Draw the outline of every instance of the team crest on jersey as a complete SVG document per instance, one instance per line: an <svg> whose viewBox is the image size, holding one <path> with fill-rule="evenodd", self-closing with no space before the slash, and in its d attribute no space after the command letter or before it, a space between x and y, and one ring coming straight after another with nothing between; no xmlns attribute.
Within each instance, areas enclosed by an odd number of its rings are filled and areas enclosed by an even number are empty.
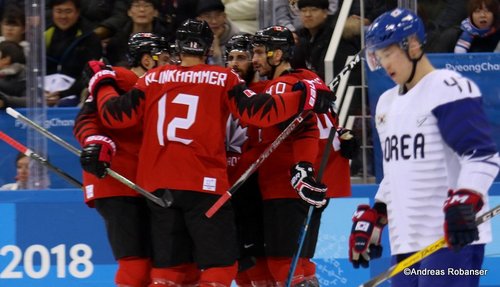
<svg viewBox="0 0 500 287"><path fill-rule="evenodd" d="M247 132L248 127L242 127L239 123L239 119L235 119L230 115L227 122L226 127L226 147L227 151L232 152L241 153L243 144L248 140Z"/></svg>

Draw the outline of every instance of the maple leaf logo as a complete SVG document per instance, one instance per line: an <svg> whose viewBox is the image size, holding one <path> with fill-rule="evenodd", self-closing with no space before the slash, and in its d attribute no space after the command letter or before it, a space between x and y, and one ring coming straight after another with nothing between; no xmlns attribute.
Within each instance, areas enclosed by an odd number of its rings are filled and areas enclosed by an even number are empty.
<svg viewBox="0 0 500 287"><path fill-rule="evenodd" d="M232 115L230 115L227 121L226 126L226 140L225 142L227 151L230 152L242 153L241 148L248 138L247 133L247 127L242 128L239 123L239 119L234 119Z"/></svg>

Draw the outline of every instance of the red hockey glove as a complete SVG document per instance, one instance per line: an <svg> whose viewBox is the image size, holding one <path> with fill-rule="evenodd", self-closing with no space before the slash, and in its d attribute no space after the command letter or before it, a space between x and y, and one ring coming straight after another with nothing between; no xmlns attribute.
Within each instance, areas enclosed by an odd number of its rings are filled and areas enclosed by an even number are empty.
<svg viewBox="0 0 500 287"><path fill-rule="evenodd" d="M335 94L331 91L329 89L325 84L316 82L311 80L301 80L295 84L292 88L293 91L299 90L303 90L303 102L302 106L304 111L311 110L317 113L328 113L331 107L333 108L336 98Z"/></svg>
<svg viewBox="0 0 500 287"><path fill-rule="evenodd" d="M476 222L476 213L483 207L483 201L481 195L473 191L466 189L460 189L456 191L449 190L447 200L445 201L443 209L445 213L444 233L449 248L457 251L468 244L479 239L479 234Z"/></svg>
<svg viewBox="0 0 500 287"><path fill-rule="evenodd" d="M311 163L302 161L294 165L291 169L291 185L297 192L300 197L309 204L319 208L325 205L327 201L326 201L325 197L327 189L327 186L319 182L317 182L314 176L314 169Z"/></svg>
<svg viewBox="0 0 500 287"><path fill-rule="evenodd" d="M377 201L372 209L369 205L359 205L352 218L353 223L349 240L349 259L353 265L354 268L359 268L360 265L366 269L369 265L369 261L375 258L379 258L382 254L383 249L380 243L382 231L387 223L387 217L386 204Z"/></svg>
<svg viewBox="0 0 500 287"><path fill-rule="evenodd" d="M107 174L106 170L110 165L111 160L116 151L116 146L114 142L109 138L105 136L99 135L94 135L86 138L82 152L80 156L80 162L84 170L90 173L95 175L100 178L102 178Z"/></svg>
<svg viewBox="0 0 500 287"><path fill-rule="evenodd" d="M96 96L99 88L104 85L111 85L116 86L116 73L112 70L111 66L107 65L100 61L93 60L88 62L84 70L85 77L90 79L88 85L88 90L90 95Z"/></svg>
<svg viewBox="0 0 500 287"><path fill-rule="evenodd" d="M339 128L338 127L337 132L339 136L340 144L340 152L343 157L347 159L352 159L358 154L360 147L360 146L357 139L350 129Z"/></svg>

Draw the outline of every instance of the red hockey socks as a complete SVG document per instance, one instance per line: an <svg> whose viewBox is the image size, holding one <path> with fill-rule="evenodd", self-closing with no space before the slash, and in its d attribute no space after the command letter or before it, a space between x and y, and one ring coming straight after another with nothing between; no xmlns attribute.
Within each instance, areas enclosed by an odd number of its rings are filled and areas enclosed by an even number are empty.
<svg viewBox="0 0 500 287"><path fill-rule="evenodd" d="M183 264L171 267L161 268L152 268L151 273L151 279L152 283L148 287L173 286L188 285L193 284L197 282L199 278L200 272L196 267L194 263L188 264Z"/></svg>
<svg viewBox="0 0 500 287"><path fill-rule="evenodd" d="M315 276L316 272L316 266L314 262L313 262L308 258L300 258L299 261L299 265L300 263L303 269L303 273L304 277L308 277Z"/></svg>
<svg viewBox="0 0 500 287"><path fill-rule="evenodd" d="M267 263L269 270L271 274L274 279L274 281L282 284L286 282L290 268L291 263L293 258L289 257L267 257ZM291 286L304 280L304 275L303 277L304 272L303 268L299 261L296 267Z"/></svg>
<svg viewBox="0 0 500 287"><path fill-rule="evenodd" d="M127 257L118 260L118 269L115 278L115 282L119 287L119 285L135 287L146 287L149 283L150 277L151 261L147 258L131 257Z"/></svg>
<svg viewBox="0 0 500 287"><path fill-rule="evenodd" d="M237 263L234 263L233 265L225 267L214 267L206 269L201 272L201 276L199 282L199 287L230 287L232 282L235 278L237 273Z"/></svg>

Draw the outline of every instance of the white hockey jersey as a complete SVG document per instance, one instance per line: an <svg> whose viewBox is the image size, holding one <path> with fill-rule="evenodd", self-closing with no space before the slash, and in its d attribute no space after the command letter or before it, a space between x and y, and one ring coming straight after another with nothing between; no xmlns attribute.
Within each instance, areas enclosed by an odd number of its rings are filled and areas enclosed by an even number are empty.
<svg viewBox="0 0 500 287"><path fill-rule="evenodd" d="M405 94L399 95L397 86L385 92L380 98L377 105L375 119L383 154L383 164L384 176L376 195L376 199L387 204L391 250L391 254L401 254L420 250L443 236L444 213L442 208L449 189L467 188L482 193L485 204L479 215L489 209L487 192L498 172L499 158L495 143L491 137L491 130L482 107L480 90L473 82L455 72L446 70L435 70L424 77L418 84ZM491 225L487 222L479 226L480 234L479 243L491 242Z"/></svg>

